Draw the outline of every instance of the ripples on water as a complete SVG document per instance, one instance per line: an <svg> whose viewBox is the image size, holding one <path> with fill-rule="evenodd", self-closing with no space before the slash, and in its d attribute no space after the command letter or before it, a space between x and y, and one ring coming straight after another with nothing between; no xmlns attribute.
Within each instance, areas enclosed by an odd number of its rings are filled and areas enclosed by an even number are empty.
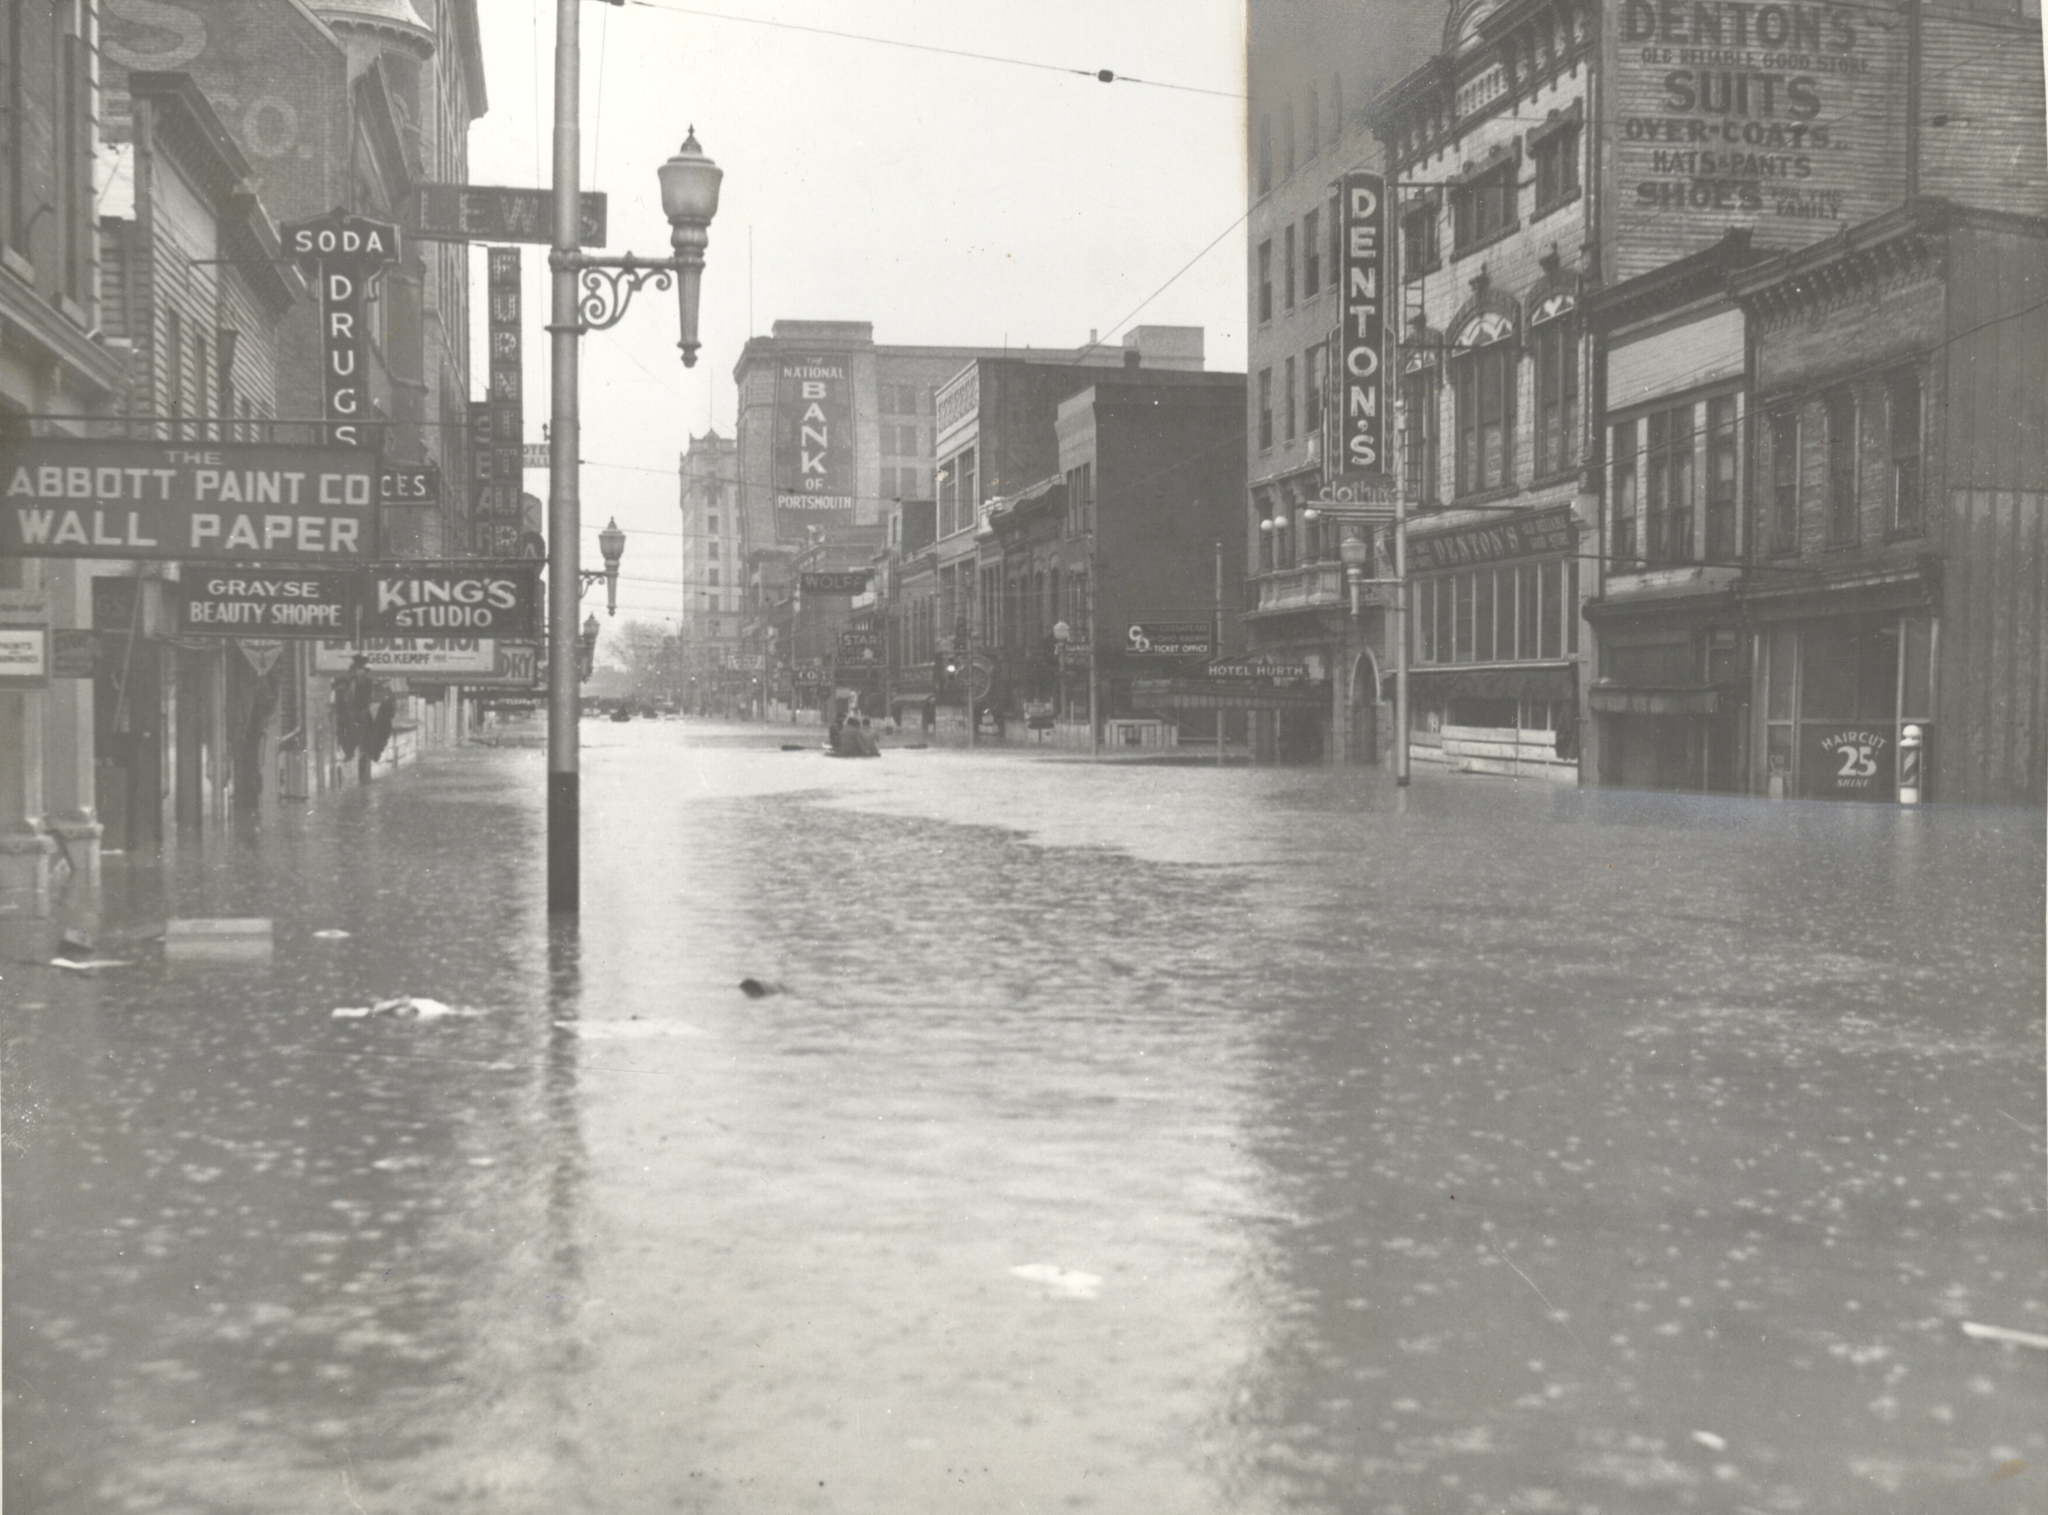
<svg viewBox="0 0 2048 1515"><path fill-rule="evenodd" d="M1962 1318L2048 1331L2041 1194L2040 816L1769 805L1425 779L1403 796L1375 774L1134 767L925 751L855 765L775 750L781 736L639 723L586 728L585 915L551 944L539 910L538 752L462 753L177 876L169 901L129 877L129 913L275 915L279 947L267 965L140 968L84 981L9 968L6 1033L7 1495L31 1509L481 1509L1812 1510L2027 1506L2029 1476L1986 1488L2000 1460L2048 1465L2043 1354L1962 1340ZM330 1009L408 991L490 1010L476 1021L333 1021ZM734 985L750 974L787 991L750 1001Z"/></svg>

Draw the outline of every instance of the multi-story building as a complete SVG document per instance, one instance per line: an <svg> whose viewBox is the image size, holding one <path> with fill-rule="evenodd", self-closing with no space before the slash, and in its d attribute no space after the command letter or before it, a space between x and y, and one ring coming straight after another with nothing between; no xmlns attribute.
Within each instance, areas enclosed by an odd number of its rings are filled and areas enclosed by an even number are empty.
<svg viewBox="0 0 2048 1515"><path fill-rule="evenodd" d="M682 599L680 632L686 693L693 708L702 711L719 708L718 691L741 648L745 562L745 537L739 503L736 444L714 430L692 437L679 463Z"/></svg>
<svg viewBox="0 0 2048 1515"><path fill-rule="evenodd" d="M1324 434L1339 319L1340 217L1336 180L1348 170L1377 170L1382 155L1364 108L1388 82L1429 52L1441 34L1441 16L1405 0L1339 5L1323 0L1284 0L1252 7L1249 18L1248 265L1247 512L1234 528L1252 567L1244 592L1245 630L1254 659L1308 668L1318 690L1332 691L1350 631L1338 527L1321 517L1316 503L1334 472L1326 467ZM1332 701L1291 698L1263 712L1266 750L1293 762L1335 759L1344 743L1332 728ZM1365 632L1378 643L1382 613L1375 603Z"/></svg>
<svg viewBox="0 0 2048 1515"><path fill-rule="evenodd" d="M1061 403L1090 386L1140 382L1169 385L1222 377L1202 375L1204 337L1200 328L1139 326L1126 333L1119 349L1093 345L1073 354L977 358L951 376L937 394L936 538L928 549L932 571L914 576L920 597L906 609L913 623L928 626L935 646L951 650L978 626L993 626L1002 592L1001 544L985 514L990 502L1018 495L1061 473L1058 414ZM901 697L964 707L964 681L939 689L915 664L898 671ZM1055 617L1076 624L1085 614L1085 577L1061 579ZM990 684L988 708L1002 713L1018 703L1009 687ZM974 637L987 655L988 635L978 631ZM1210 436L1199 445L1213 452L1220 440Z"/></svg>
<svg viewBox="0 0 2048 1515"><path fill-rule="evenodd" d="M2039 229L2048 211L2039 17L2022 4L1902 4L1792 10L1784 24L1821 39L1830 67L1786 82L1807 104L1775 120L1762 93L1697 96L1687 110L1724 106L1715 134L1804 137L1812 155L1694 154L1685 195L1664 178L1628 178L1605 217L1608 279L1585 300L1597 404L1602 568L1586 617L1593 644L1589 778L1612 785L1835 798L1893 799L1899 734L1911 724L1926 743L1923 798L2041 799L2040 727L2027 647L2038 640L2038 616L1983 587L2038 584L2044 565L2023 520L2039 513L2040 470L2029 440L2040 429L2012 406L2038 386L2025 307L2041 276ZM1636 58L1624 52L1609 67L1615 109L1642 103ZM2014 532L1987 555L1982 527L1990 518ZM1660 172L1659 159L1623 153L1622 169Z"/></svg>
<svg viewBox="0 0 2048 1515"><path fill-rule="evenodd" d="M84 435L90 418L113 411L126 378L127 352L106 337L101 318L93 122L99 110L95 67L97 8L89 4L52 5L9 0L0 9L0 68L8 82L8 129L0 143L0 443L40 435ZM49 900L53 864L67 859L75 876L92 876L97 868L102 833L95 782L94 705L89 678L13 679L0 676L0 912L39 908ZM76 637L92 624L89 562L15 558L0 560L0 614L11 629L41 627L46 646L60 634Z"/></svg>
<svg viewBox="0 0 2048 1515"><path fill-rule="evenodd" d="M1387 154L1398 277L1393 305L1404 490L1413 516L1408 549L1413 757L1465 769L1577 780L1584 635L1580 607L1599 582L1591 525L1598 505L1587 479L1589 392L1581 305L1597 271L1597 194L1589 154L1602 30L1598 0L1454 0L1445 23L1442 51L1386 93L1372 111Z"/></svg>

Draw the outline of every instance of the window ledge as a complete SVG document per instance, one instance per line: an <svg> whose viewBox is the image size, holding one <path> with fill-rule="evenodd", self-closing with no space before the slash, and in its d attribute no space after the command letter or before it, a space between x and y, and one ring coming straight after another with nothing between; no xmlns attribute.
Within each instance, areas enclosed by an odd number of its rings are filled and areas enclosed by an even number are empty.
<svg viewBox="0 0 2048 1515"><path fill-rule="evenodd" d="M1453 262L1485 249L1521 231L1521 221L1517 218L1496 231L1483 238L1453 249L1452 256Z"/></svg>
<svg viewBox="0 0 2048 1515"><path fill-rule="evenodd" d="M1903 542L1917 542L1924 541L1926 537L1925 526L1908 528L1897 528L1888 532L1884 540L1888 545Z"/></svg>
<svg viewBox="0 0 2048 1515"><path fill-rule="evenodd" d="M1557 211L1567 208L1582 198L1583 189L1575 189L1567 195L1553 202L1537 207L1530 217L1531 224L1546 218Z"/></svg>
<svg viewBox="0 0 2048 1515"><path fill-rule="evenodd" d="M1403 269L1403 282L1412 282L1440 270L1442 266L1442 260L1440 256L1419 267L1411 269Z"/></svg>
<svg viewBox="0 0 2048 1515"><path fill-rule="evenodd" d="M1532 477L1526 486L1531 490L1551 487L1566 482L1577 482L1581 473L1575 462L1555 470Z"/></svg>
<svg viewBox="0 0 2048 1515"><path fill-rule="evenodd" d="M1522 492L1524 486L1515 481L1485 489L1456 495L1446 502L1444 508L1450 510L1490 503L1512 497Z"/></svg>
<svg viewBox="0 0 2048 1515"><path fill-rule="evenodd" d="M36 271L33 263L13 248L8 246L0 246L0 264L32 286L36 280Z"/></svg>

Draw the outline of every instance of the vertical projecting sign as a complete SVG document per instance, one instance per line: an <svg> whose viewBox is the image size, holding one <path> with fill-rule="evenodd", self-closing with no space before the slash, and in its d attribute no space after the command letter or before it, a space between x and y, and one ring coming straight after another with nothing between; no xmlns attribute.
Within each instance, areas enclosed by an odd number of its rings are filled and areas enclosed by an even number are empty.
<svg viewBox="0 0 2048 1515"><path fill-rule="evenodd" d="M775 413L774 477L779 539L803 539L805 525L852 521L856 483L851 366L845 355L785 356L779 368Z"/></svg>
<svg viewBox="0 0 2048 1515"><path fill-rule="evenodd" d="M1385 180L1379 175L1355 171L1342 177L1343 251L1340 350L1340 406L1337 425L1338 450L1333 476L1380 475L1386 472L1385 311Z"/></svg>
<svg viewBox="0 0 2048 1515"><path fill-rule="evenodd" d="M316 219L281 228L286 252L318 287L322 322L322 363L329 446L377 448L368 383L369 342L366 317L369 294L382 269L400 258L398 227L335 211Z"/></svg>
<svg viewBox="0 0 2048 1515"><path fill-rule="evenodd" d="M484 504L475 545L479 553L506 558L517 554L520 534L524 460L521 319L521 253L518 246L488 248L488 370L489 482L483 490Z"/></svg>

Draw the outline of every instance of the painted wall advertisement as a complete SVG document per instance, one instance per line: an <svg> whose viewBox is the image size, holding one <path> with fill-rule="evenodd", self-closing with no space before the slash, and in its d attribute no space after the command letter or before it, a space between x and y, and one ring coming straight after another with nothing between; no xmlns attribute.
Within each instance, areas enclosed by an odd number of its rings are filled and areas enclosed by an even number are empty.
<svg viewBox="0 0 2048 1515"><path fill-rule="evenodd" d="M1387 470L1385 355L1385 180L1379 175L1355 171L1342 177L1343 249L1339 395L1335 473L1345 476L1378 476Z"/></svg>
<svg viewBox="0 0 2048 1515"><path fill-rule="evenodd" d="M1904 87L1906 20L1865 3L1755 3L1751 0L1622 0L1607 28L1610 162L1616 211L1605 219L1612 279L1625 279L1716 241L1733 227L1752 227L1759 246L1802 246L1893 206L1902 190L1900 100Z"/></svg>
<svg viewBox="0 0 2048 1515"><path fill-rule="evenodd" d="M778 540L803 540L805 526L853 521L857 478L851 364L845 355L793 355L783 357L778 374L774 420L773 471Z"/></svg>

